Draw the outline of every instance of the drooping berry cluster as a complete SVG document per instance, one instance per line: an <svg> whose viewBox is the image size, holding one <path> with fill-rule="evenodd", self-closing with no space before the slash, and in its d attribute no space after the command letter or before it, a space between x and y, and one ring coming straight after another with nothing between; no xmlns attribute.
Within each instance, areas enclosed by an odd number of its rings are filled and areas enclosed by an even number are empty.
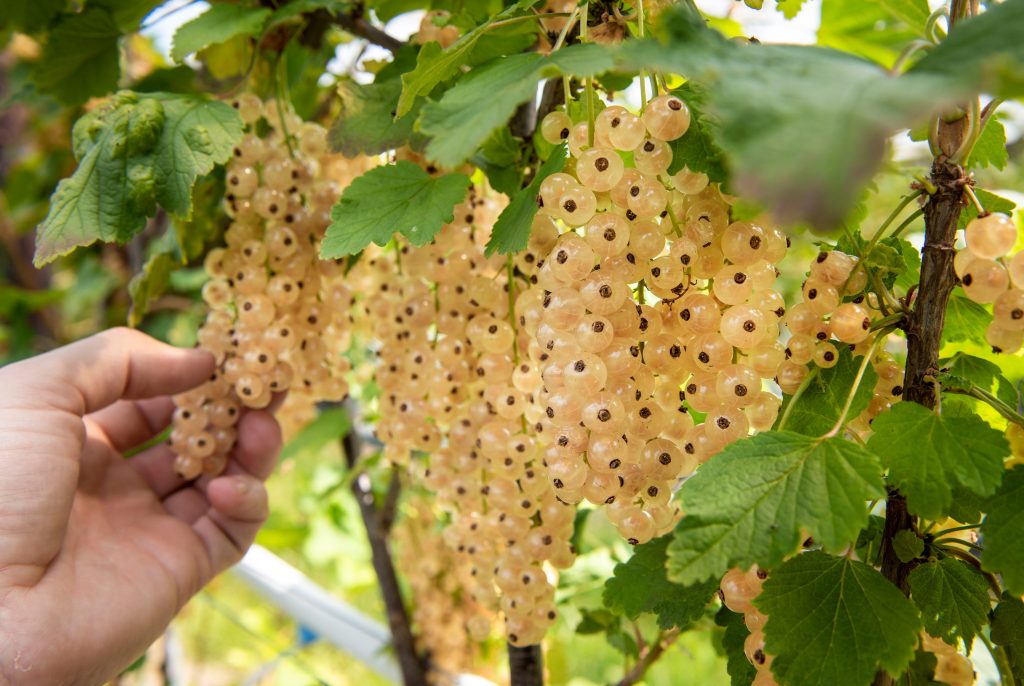
<svg viewBox="0 0 1024 686"><path fill-rule="evenodd" d="M782 296L772 289L777 273L774 265L786 254L787 242L780 229L756 222L730 222L730 202L705 175L684 169L671 176L672 141L685 133L691 119L685 103L673 95L654 97L639 117L620 106L605 107L596 118L592 135L587 121L573 122L565 112L554 112L542 121L541 132L552 143L568 141L570 173L557 173L543 180L538 201L543 217L534 224L534 239L519 263L537 285L523 297L516 315L534 339L528 355L541 374L542 385L528 419L547 450L546 461L560 500L608 505L609 516L626 539L638 544L670 529L680 515L671 500L675 482L730 443L773 424L778 411L779 397L764 388L764 380L773 378L784 358L777 324L785 312ZM705 420L695 425L691 410L705 414ZM630 153L633 166L624 164L624 153Z"/></svg>
<svg viewBox="0 0 1024 686"><path fill-rule="evenodd" d="M234 102L249 128L227 168L225 208L232 221L224 236L225 247L210 251L204 265L211 279L203 288L203 297L211 312L197 334L200 345L214 354L219 367L207 385L178 397L170 441L178 456L174 467L185 478L221 473L236 436L234 427L244 408L267 408L275 393L292 390L288 402L296 414L306 414L315 400L339 400L347 394L349 365L343 354L349 345L348 314L352 300L340 265L318 259L318 246L329 221L329 209L338 197L339 186L325 174L339 164L327 151L325 130L248 94ZM291 150L285 140L288 130L295 136L295 150ZM259 121L266 123L266 135L255 133Z"/></svg>
<svg viewBox="0 0 1024 686"><path fill-rule="evenodd" d="M1012 353L1020 349L1024 339L1024 250L1010 255L1017 242L1017 229L1011 218L1003 214L994 213L978 217L969 222L965 231L966 247L958 252L954 261L954 268L966 296L974 302L992 305L993 318L985 333L986 340L995 352Z"/></svg>
<svg viewBox="0 0 1024 686"><path fill-rule="evenodd" d="M756 566L747 571L736 568L729 570L723 577L720 584L720 596L724 605L732 611L743 615L744 622L750 633L744 641L744 652L747 659L755 667L757 674L751 686L777 686L770 669L774 657L766 653L763 630L768 618L754 606L753 601L761 592L764 581L769 574Z"/></svg>

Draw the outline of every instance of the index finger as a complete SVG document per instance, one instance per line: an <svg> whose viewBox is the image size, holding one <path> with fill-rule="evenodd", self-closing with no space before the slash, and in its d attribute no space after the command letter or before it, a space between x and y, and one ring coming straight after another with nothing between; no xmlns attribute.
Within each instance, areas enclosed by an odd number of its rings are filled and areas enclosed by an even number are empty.
<svg viewBox="0 0 1024 686"><path fill-rule="evenodd" d="M0 369L0 388L4 389L0 406L38 407L42 405L82 416L108 406L120 399L142 399L179 393L199 385L212 373L215 363L212 355L202 350L176 348L156 340L141 332L125 328L108 330L51 352Z"/></svg>

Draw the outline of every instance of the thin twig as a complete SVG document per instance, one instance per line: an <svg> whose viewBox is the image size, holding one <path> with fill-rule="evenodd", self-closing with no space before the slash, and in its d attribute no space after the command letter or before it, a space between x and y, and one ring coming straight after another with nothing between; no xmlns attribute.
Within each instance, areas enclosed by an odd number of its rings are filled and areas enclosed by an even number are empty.
<svg viewBox="0 0 1024 686"><path fill-rule="evenodd" d="M640 682L650 668L678 638L679 632L676 628L665 632L649 645L646 651L642 652L641 657L633 668L628 671L616 686L631 686Z"/></svg>
<svg viewBox="0 0 1024 686"><path fill-rule="evenodd" d="M406 43L394 37L370 23L365 18L354 13L335 14L334 22L347 32L358 37L363 38L394 53L404 47Z"/></svg>

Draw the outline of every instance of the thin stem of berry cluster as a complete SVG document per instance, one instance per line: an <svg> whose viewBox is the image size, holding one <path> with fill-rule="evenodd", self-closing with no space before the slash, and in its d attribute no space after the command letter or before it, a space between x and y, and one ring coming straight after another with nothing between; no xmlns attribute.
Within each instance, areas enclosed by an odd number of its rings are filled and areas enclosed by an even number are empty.
<svg viewBox="0 0 1024 686"><path fill-rule="evenodd" d="M873 357L879 346L893 329L890 328L880 331L875 341L868 351L865 352L860 366L852 384L846 400L837 421L830 431L825 434L822 438L831 438L839 434L843 427L867 368L870 364Z"/></svg>

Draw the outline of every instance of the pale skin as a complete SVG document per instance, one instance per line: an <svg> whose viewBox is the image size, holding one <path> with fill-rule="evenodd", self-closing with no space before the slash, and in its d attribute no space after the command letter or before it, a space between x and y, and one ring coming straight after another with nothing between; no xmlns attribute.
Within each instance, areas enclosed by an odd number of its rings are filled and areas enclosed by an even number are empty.
<svg viewBox="0 0 1024 686"><path fill-rule="evenodd" d="M175 349L132 330L115 329L26 361L0 368L0 685L96 686L117 675L158 638L181 607L217 574L241 559L268 514L264 482L272 469L281 445L280 429L269 412L251 411L241 418L238 443L224 475L186 483L173 472L171 448L163 443L127 459L122 454L158 435L169 423L174 408L170 397L204 382L214 370L213 358L203 351Z"/></svg>

